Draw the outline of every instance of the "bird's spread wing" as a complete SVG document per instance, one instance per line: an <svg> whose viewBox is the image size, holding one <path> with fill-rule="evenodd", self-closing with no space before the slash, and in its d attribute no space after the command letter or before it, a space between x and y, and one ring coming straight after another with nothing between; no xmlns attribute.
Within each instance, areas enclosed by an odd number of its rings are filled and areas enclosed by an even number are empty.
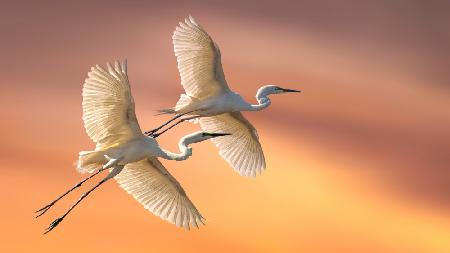
<svg viewBox="0 0 450 253"><path fill-rule="evenodd" d="M156 158L140 160L139 162L131 163L126 165L122 172L115 177L120 186L130 194L137 200L147 209L164 220L177 225L188 229L192 226L198 227L198 225L204 224L204 219L194 205L190 200L181 186L177 181Z"/></svg>
<svg viewBox="0 0 450 253"><path fill-rule="evenodd" d="M126 61L120 63L116 60L114 67L107 63L108 71L98 65L92 67L84 84L82 93L83 97L83 103L82 101L84 126L88 135L93 141L97 143L97 147L111 146L121 141L130 139L142 134L136 118L134 107L134 101L132 96L128 79Z"/></svg>
<svg viewBox="0 0 450 253"><path fill-rule="evenodd" d="M240 112L232 112L210 117L205 117L199 118L200 125L203 130L208 132L229 133L232 135L218 137L211 139L220 150L220 154L233 168L238 173L243 176L251 176L253 177L262 172L265 168L265 160L263 152L256 130L247 119L246 120Z"/></svg>
<svg viewBox="0 0 450 253"><path fill-rule="evenodd" d="M218 47L202 27L190 16L184 23L180 22L173 34L174 51L177 58L178 66L181 78L181 82L185 90L187 95L197 98L203 98L223 92L229 91L224 75L221 62L221 55Z"/></svg>

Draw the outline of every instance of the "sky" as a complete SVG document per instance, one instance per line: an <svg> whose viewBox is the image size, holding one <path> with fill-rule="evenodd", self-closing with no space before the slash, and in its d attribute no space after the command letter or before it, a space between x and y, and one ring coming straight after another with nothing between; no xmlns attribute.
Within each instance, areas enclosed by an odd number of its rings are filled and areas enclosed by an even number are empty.
<svg viewBox="0 0 450 253"><path fill-rule="evenodd" d="M443 1L264 1L75 1L1 1L0 18L0 96L1 105L0 185L1 211L0 252L300 252L435 253L450 252L450 76L448 72L450 65L450 3ZM223 69L230 87L248 101L255 102L254 95L260 86L270 84L305 91L300 94L271 95L272 105L264 111L243 113L258 130L267 163L267 171L255 178L240 177L221 159L212 143L208 142L193 145L193 155L187 162L161 161L176 178L208 222L198 230L185 231L155 217L111 180L81 203L52 233L41 235L49 223L65 211L95 181L72 194L39 219L35 219L32 213L84 177L77 173L73 165L79 151L93 149L94 145L84 131L81 115L81 87L91 66L126 58L138 119L142 129L150 130L167 120L167 116L155 116L157 109L173 106L182 92L171 41L171 36L175 26L190 14L203 26L221 48ZM183 135L198 130L198 126L187 123L158 138L159 143L169 150L177 151L177 142Z"/></svg>

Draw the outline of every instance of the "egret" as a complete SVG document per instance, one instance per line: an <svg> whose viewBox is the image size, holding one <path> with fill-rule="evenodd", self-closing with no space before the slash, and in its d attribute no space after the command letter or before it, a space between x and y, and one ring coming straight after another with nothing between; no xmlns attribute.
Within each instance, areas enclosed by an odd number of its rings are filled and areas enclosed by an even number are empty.
<svg viewBox="0 0 450 253"><path fill-rule="evenodd" d="M92 173L97 170L94 174L85 179L46 206L36 211L39 217L45 213L60 199L92 177L104 170L109 169L109 174L81 196L64 214L52 222L43 234L50 232L86 197L98 187L110 179L115 178L121 187L129 193L147 209L164 220L187 229L204 223L204 219L178 182L167 170L156 157L180 161L192 155L190 144L221 136L228 135L223 133L196 132L183 137L179 142L180 153L173 153L160 147L154 138L143 135L136 118L134 101L131 92L128 78L126 60L120 63L116 61L114 66L107 64L108 69L106 70L99 66L92 67L84 84L82 105L84 126L88 135L96 144L96 149L92 151L81 151L77 163L77 170L82 173L87 172Z"/></svg>
<svg viewBox="0 0 450 253"><path fill-rule="evenodd" d="M247 102L238 94L230 90L225 78L221 62L221 54L218 46L201 26L195 20L191 15L184 22L180 22L173 34L174 51L177 58L178 68L181 78L181 82L186 94L182 94L174 108L159 110L164 114L176 114L173 118L157 128L144 133L155 138L185 120L199 122L202 129L206 131L225 131L232 135L216 138L212 140L219 149L220 154L241 176L255 176L263 171L266 166L263 152L256 129L252 125L241 113L241 111L260 111L268 107L271 103L268 95L292 92L302 92L298 90L288 89L273 85L262 86L256 93L257 104L251 104ZM186 116L163 131L158 133L159 130L181 116Z"/></svg>

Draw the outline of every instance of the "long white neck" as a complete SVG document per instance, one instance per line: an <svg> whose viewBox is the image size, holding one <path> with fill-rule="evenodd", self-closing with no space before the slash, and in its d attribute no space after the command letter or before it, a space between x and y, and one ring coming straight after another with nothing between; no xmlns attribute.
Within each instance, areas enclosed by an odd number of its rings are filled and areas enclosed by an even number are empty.
<svg viewBox="0 0 450 253"><path fill-rule="evenodd" d="M264 109L270 106L271 102L268 96L269 95L265 90L260 88L257 93L256 96L256 98L258 102L258 104L254 105L250 105L252 111L259 111Z"/></svg>
<svg viewBox="0 0 450 253"><path fill-rule="evenodd" d="M180 140L178 144L180 151L180 153L175 153L162 149L161 150L161 157L168 160L173 160L180 161L188 159L192 154L192 148L191 148L187 146L193 142L193 141L191 137L190 136L186 136L181 139Z"/></svg>

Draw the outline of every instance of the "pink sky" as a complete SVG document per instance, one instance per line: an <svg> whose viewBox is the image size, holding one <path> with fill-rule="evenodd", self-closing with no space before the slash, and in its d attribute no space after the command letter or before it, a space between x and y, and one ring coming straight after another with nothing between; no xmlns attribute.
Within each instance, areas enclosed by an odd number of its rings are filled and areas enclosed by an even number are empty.
<svg viewBox="0 0 450 253"><path fill-rule="evenodd" d="M450 252L450 131L450 77L448 73L450 58L449 6L439 1L308 1L287 2L249 1L245 3L210 2L159 4L139 1L77 2L10 2L1 3L0 18L2 69L0 91L2 121L0 134L5 144L0 147L0 158L3 164L1 189L3 230L0 234L0 251L9 252L272 252ZM80 190L39 220L33 220L33 211L82 178L72 167L79 151L95 147L85 134L81 119L81 86L90 66L122 58L128 59L130 77L138 118L143 129L151 129L167 119L163 116L154 117L155 110L173 105L182 91L171 43L171 34L176 24L191 13L220 46L225 74L232 89L252 101L257 88L265 84L277 84L283 87L305 90L303 94L272 96L272 107L262 112L245 114L258 130L267 160L268 170L255 179L241 178L222 160L211 143L195 144L193 158L184 162L163 162L180 182L193 201L208 220L207 226L197 231L186 232L156 218L113 182L96 191L48 236L40 236L44 228L78 198ZM159 139L160 144L172 150L181 136L199 128L186 124Z"/></svg>

